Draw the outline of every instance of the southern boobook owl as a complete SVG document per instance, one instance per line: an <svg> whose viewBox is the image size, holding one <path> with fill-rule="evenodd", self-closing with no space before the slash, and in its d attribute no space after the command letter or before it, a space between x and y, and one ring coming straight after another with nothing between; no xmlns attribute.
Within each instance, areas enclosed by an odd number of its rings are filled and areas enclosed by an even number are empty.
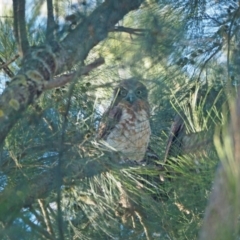
<svg viewBox="0 0 240 240"><path fill-rule="evenodd" d="M110 106L104 114L99 128L98 135L98 139L102 139L109 145L113 148L122 153L125 159L135 161L139 161L143 160L147 149L150 137L151 132L149 120L150 109L148 101L148 93L147 89L144 84L133 78L129 79L123 80L117 87L114 91L113 98Z"/></svg>

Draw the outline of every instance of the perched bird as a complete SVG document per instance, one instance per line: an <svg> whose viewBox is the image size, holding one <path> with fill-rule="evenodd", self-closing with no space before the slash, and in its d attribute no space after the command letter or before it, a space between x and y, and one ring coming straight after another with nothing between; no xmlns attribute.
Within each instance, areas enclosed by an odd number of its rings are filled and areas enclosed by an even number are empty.
<svg viewBox="0 0 240 240"><path fill-rule="evenodd" d="M98 132L98 139L104 140L110 147L118 151L124 156L124 160L130 160L139 162L143 160L148 146L151 132L149 120L150 110L148 99L148 92L146 86L142 83L134 78L130 78L121 82L114 91L113 98L110 106L104 114Z"/></svg>

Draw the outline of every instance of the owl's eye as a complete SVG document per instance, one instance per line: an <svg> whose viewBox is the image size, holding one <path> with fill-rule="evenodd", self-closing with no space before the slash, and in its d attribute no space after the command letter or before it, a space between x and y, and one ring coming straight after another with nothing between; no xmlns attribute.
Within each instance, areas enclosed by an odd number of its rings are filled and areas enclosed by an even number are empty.
<svg viewBox="0 0 240 240"><path fill-rule="evenodd" d="M137 94L138 96L142 95L142 91L141 90L137 90Z"/></svg>
<svg viewBox="0 0 240 240"><path fill-rule="evenodd" d="M120 94L123 98L124 97L127 95L127 90L123 89L120 90Z"/></svg>

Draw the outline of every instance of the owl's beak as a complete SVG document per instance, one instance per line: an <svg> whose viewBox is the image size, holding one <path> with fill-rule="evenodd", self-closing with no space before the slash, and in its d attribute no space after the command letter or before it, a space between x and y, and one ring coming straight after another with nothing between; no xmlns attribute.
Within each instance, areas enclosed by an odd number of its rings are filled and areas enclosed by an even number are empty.
<svg viewBox="0 0 240 240"><path fill-rule="evenodd" d="M133 103L136 99L136 96L134 92L133 91L129 91L126 97L126 99L129 103Z"/></svg>

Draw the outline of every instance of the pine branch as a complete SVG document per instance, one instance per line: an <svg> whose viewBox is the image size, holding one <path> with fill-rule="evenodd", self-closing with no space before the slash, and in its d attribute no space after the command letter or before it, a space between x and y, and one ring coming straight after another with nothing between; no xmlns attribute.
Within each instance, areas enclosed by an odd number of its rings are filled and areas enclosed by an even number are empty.
<svg viewBox="0 0 240 240"><path fill-rule="evenodd" d="M220 44L215 51L207 58L203 64L203 66L201 68L197 82L198 81L199 83L201 79L200 78L203 71L210 60L222 49L222 47Z"/></svg>
<svg viewBox="0 0 240 240"><path fill-rule="evenodd" d="M106 38L109 31L125 14L139 7L143 0L135 0L131 1L125 0L120 2L107 0L103 3L90 14L87 19L77 26L61 43L53 42L42 47L31 49L31 54L25 56L22 63L22 68L2 94L0 98L0 143L2 143L10 130L27 107L30 104L34 102L44 89L45 82L53 78L54 76L72 68L76 64L84 60L87 56L90 50L101 41Z"/></svg>
<svg viewBox="0 0 240 240"><path fill-rule="evenodd" d="M16 60L19 56L20 55L16 55L14 58L6 62L4 62L0 57L0 61L2 65L0 65L0 69L4 68L3 69L5 68L10 64Z"/></svg>
<svg viewBox="0 0 240 240"><path fill-rule="evenodd" d="M186 124L180 115L176 115L171 127L165 151L164 162L167 162L167 158L172 155L174 156L179 155L190 154L194 154L201 155L201 152L205 152L211 149L212 149L213 145L212 140L212 132L209 130L203 130L199 132L191 133L187 134L186 129Z"/></svg>
<svg viewBox="0 0 240 240"><path fill-rule="evenodd" d="M45 86L44 85L44 90L51 89L63 86L68 83L74 79L74 77L82 75L88 75L89 71L90 72L99 66L105 63L103 58L99 58L92 63L84 67L80 70L76 72L76 71L74 72L69 74L65 74L55 78L54 79L53 81L47 82Z"/></svg>
<svg viewBox="0 0 240 240"><path fill-rule="evenodd" d="M47 23L46 38L48 41L54 39L54 29L56 28L56 24L54 20L53 7L53 1L51 0L47 0Z"/></svg>
<svg viewBox="0 0 240 240"><path fill-rule="evenodd" d="M13 78L11 77L15 77L14 76L13 72L9 69L8 65L15 61L19 56L20 55L16 55L14 58L6 62L5 63L1 57L0 56L0 60L1 66L0 64L0 69L3 69L6 74L10 77Z"/></svg>
<svg viewBox="0 0 240 240"><path fill-rule="evenodd" d="M25 0L13 0L14 19L14 29L15 37L17 41L20 52L22 56L26 55L27 52L29 48L29 44L27 36L26 26L25 17Z"/></svg>
<svg viewBox="0 0 240 240"><path fill-rule="evenodd" d="M40 212L39 210L34 210L36 209L32 206L30 206L29 209L30 212L36 219L40 224L44 223L44 221L43 217Z"/></svg>
<svg viewBox="0 0 240 240"><path fill-rule="evenodd" d="M46 225L47 231L51 236L54 236L54 234L53 230L49 216L49 215L46 208L44 204L44 200L42 200L38 199L38 201L40 208L42 212L43 217L45 225Z"/></svg>
<svg viewBox="0 0 240 240"><path fill-rule="evenodd" d="M11 188L10 187L3 190L0 194L0 221L8 225L14 220L16 216L23 207L29 207L39 199L44 199L49 193L53 191L57 191L59 187L59 166L56 166L41 173L37 173L39 174L33 178L28 180L19 181L17 185ZM61 169L61 176L64 181L64 185L71 184L73 181L88 178L93 176L92 172L88 169L94 169L94 175L98 175L103 172L110 169L105 166L108 161L108 159L106 163L103 159L101 162L95 161L88 161L84 159L84 166L79 167L79 159L76 159L75 162L71 161L72 167L69 166L69 158L62 158ZM76 173L72 174L69 169L79 169L77 175ZM124 168L127 166L123 165L118 168ZM67 176L71 176L69 175L73 176L68 180ZM64 149L64 153L68 151Z"/></svg>
<svg viewBox="0 0 240 240"><path fill-rule="evenodd" d="M13 25L14 35L17 43L19 44L19 40L18 25L18 17L17 19L18 13L18 0L13 0L13 21L14 19Z"/></svg>
<svg viewBox="0 0 240 240"><path fill-rule="evenodd" d="M150 236L149 235L148 230L143 221L143 218L139 212L135 210L134 212L138 218L140 223L141 223L142 226L144 230L145 235L147 240L150 240Z"/></svg>
<svg viewBox="0 0 240 240"><path fill-rule="evenodd" d="M112 32L125 32L131 34L137 35L139 36L143 36L145 34L146 30L147 29L138 29L126 27L120 26L115 26L114 28L109 31Z"/></svg>
<svg viewBox="0 0 240 240"><path fill-rule="evenodd" d="M17 76L13 78L9 86L5 90L0 97L0 143L4 140L8 133L19 117L23 116L23 113L29 104L33 103L36 98L44 89L45 83L54 77L54 76L72 68L75 64L84 60L87 56L90 50L102 40L107 37L108 30L112 27L126 14L130 11L139 7L141 2L137 0L132 1L124 0L119 5L114 1L106 1L90 14L87 20L82 23L73 31L60 43L54 42L43 47L33 48L31 54L25 56L22 63L22 67ZM17 186L13 188L6 188L0 194L0 200L1 206L0 213L0 217L3 222L12 222L14 218L23 207L27 207L36 202L36 199L43 198L48 195L50 191L55 191L59 188L58 179L59 169L56 167L40 174L27 181L19 182ZM104 170L104 163L90 163L84 166L79 173L78 179L89 177L93 173L88 169L95 169L96 175ZM63 161L61 165L62 179L70 174L67 174L69 162ZM42 62L46 63L44 68Z"/></svg>

